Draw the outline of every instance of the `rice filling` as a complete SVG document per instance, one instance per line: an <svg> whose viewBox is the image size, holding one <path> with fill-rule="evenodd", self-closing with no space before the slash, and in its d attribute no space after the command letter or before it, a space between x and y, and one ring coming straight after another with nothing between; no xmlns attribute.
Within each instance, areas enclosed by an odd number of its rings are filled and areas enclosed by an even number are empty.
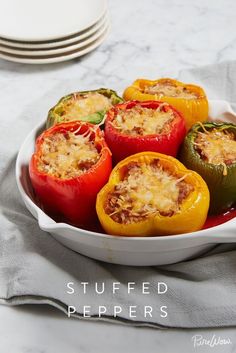
<svg viewBox="0 0 236 353"><path fill-rule="evenodd" d="M81 96L79 93L74 94L69 100L65 101L60 109L60 116L64 117L64 121L70 121L75 119L79 119L97 112L105 112L112 107L111 99L97 92L90 92Z"/></svg>
<svg viewBox="0 0 236 353"><path fill-rule="evenodd" d="M88 131L82 135L71 132L64 132L66 133L59 132L47 137L43 142L41 148L41 153L38 165L39 171L52 175L58 178L64 179L75 178L82 174L92 167L99 159L100 155L95 146L94 142L90 140L91 131Z"/></svg>
<svg viewBox="0 0 236 353"><path fill-rule="evenodd" d="M127 167L127 171L124 177L114 188L114 190L109 193L105 205L105 212L116 222L126 224L138 222L157 214L170 217L177 213L180 209L181 204L193 190L193 186L184 181L187 174L183 176L174 175L168 170L162 167L158 159L157 159L148 164L146 163L131 162Z"/></svg>
<svg viewBox="0 0 236 353"><path fill-rule="evenodd" d="M199 96L195 93L190 91L190 90L183 86L177 86L172 84L168 82L164 83L157 83L153 85L144 87L144 93L156 95L158 95L160 98L164 96L169 97L181 98L186 99L195 99Z"/></svg>
<svg viewBox="0 0 236 353"><path fill-rule="evenodd" d="M212 164L219 165L227 166L236 163L236 143L234 134L226 130L222 130L220 131L216 129L212 129L211 131L204 130L203 132L198 132L197 136L194 143L196 149L200 155L202 159Z"/></svg>
<svg viewBox="0 0 236 353"><path fill-rule="evenodd" d="M133 135L137 135L142 136L156 134L165 133L169 132L170 128L170 123L174 120L174 114L170 109L166 110L163 108L169 105L166 103L162 103L157 109L145 108L140 105L136 105L129 109L119 109L118 113L115 117L112 123L114 127L122 133Z"/></svg>

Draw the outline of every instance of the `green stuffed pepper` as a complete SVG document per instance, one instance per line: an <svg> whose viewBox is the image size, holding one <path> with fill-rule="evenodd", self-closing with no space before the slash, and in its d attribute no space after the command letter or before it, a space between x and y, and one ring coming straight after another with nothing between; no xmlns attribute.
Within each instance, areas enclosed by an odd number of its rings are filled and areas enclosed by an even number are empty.
<svg viewBox="0 0 236 353"><path fill-rule="evenodd" d="M210 213L215 214L220 213L233 205L236 201L236 125L229 123L219 123L207 122L194 125L185 138L180 154L180 159L187 168L195 171L200 174L207 184L210 192Z"/></svg>
<svg viewBox="0 0 236 353"><path fill-rule="evenodd" d="M77 92L70 94L60 99L58 103L49 111L46 124L46 129L57 124L75 120L85 121L94 124L100 124L103 122L106 111L116 104L123 102L123 99L119 97L115 91L108 89L102 88L96 90Z"/></svg>

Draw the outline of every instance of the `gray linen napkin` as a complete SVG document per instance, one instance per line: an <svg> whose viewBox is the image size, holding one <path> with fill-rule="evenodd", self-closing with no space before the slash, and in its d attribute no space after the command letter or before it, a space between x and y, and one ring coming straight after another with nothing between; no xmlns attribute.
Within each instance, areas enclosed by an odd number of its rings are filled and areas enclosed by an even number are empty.
<svg viewBox="0 0 236 353"><path fill-rule="evenodd" d="M158 327L180 327L187 328L229 326L236 325L236 276L236 247L232 245L221 245L206 255L190 261L168 266L139 268L106 264L80 255L66 248L56 241L50 234L40 231L36 220L29 214L20 198L16 185L14 172L16 152L25 135L39 119L42 110L47 111L49 98L55 97L55 89L59 95L61 86L57 85L46 93L43 84L38 90L45 93L29 105L30 100L25 99L25 106L19 108L19 115L14 117L15 109L11 104L9 93L19 84L13 81L1 92L2 106L8 106L9 116L2 116L0 120L1 134L0 145L0 186L1 204L0 227L0 303L12 305L31 303L52 305L66 312L69 305L77 308L74 316L83 318L83 306L90 306L91 319L98 319L98 306L106 306L107 313L100 319L139 325L150 325ZM210 98L225 99L236 103L236 61L180 72L180 78L187 81L197 82L205 87ZM168 284L168 292L162 295L158 294L158 281ZM146 295L141 293L142 282L150 282L150 294ZM144 305L153 307L152 317L144 318ZM105 294L96 294L94 286L97 281L100 290L104 281L105 287ZM112 286L113 282L120 282L120 290L112 295ZM160 310L160 306L167 306L168 317L162 318ZM113 314L114 306L120 306L123 310L115 319ZM74 294L68 294L66 284L73 281ZM135 282L135 289L127 294L127 282ZM131 318L129 312L130 306L136 306L136 317ZM81 282L88 282L86 294L83 294Z"/></svg>

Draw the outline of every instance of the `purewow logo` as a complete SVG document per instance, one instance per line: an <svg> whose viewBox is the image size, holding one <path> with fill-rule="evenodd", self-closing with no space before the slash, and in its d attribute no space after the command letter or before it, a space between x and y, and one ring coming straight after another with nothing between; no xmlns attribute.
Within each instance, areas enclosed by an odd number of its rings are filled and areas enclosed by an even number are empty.
<svg viewBox="0 0 236 353"><path fill-rule="evenodd" d="M214 334L211 337L207 338L201 335L194 335L192 338L192 340L194 348L199 348L203 346L207 346L211 348L213 348L217 346L230 345L232 344L232 342L230 338L223 338Z"/></svg>

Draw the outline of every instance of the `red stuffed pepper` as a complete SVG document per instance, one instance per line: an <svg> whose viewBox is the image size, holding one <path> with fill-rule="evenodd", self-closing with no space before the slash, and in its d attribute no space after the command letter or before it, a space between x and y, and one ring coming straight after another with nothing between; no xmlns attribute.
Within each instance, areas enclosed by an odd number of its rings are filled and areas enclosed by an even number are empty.
<svg viewBox="0 0 236 353"><path fill-rule="evenodd" d="M123 104L119 104L108 111L105 123L105 138L108 145L112 152L115 162L118 162L126 157L139 152L150 151L157 152L175 157L186 133L185 121L182 115L167 103L163 102L155 101L137 102L139 101L130 101Z"/></svg>
<svg viewBox="0 0 236 353"><path fill-rule="evenodd" d="M47 213L57 220L65 221L74 225L83 225L92 222L96 219L95 203L97 194L107 181L111 172L112 164L111 153L106 144L101 130L92 124L77 121L57 125L43 132L38 138L36 142L36 147L29 166L29 171L32 184L41 206Z"/></svg>

